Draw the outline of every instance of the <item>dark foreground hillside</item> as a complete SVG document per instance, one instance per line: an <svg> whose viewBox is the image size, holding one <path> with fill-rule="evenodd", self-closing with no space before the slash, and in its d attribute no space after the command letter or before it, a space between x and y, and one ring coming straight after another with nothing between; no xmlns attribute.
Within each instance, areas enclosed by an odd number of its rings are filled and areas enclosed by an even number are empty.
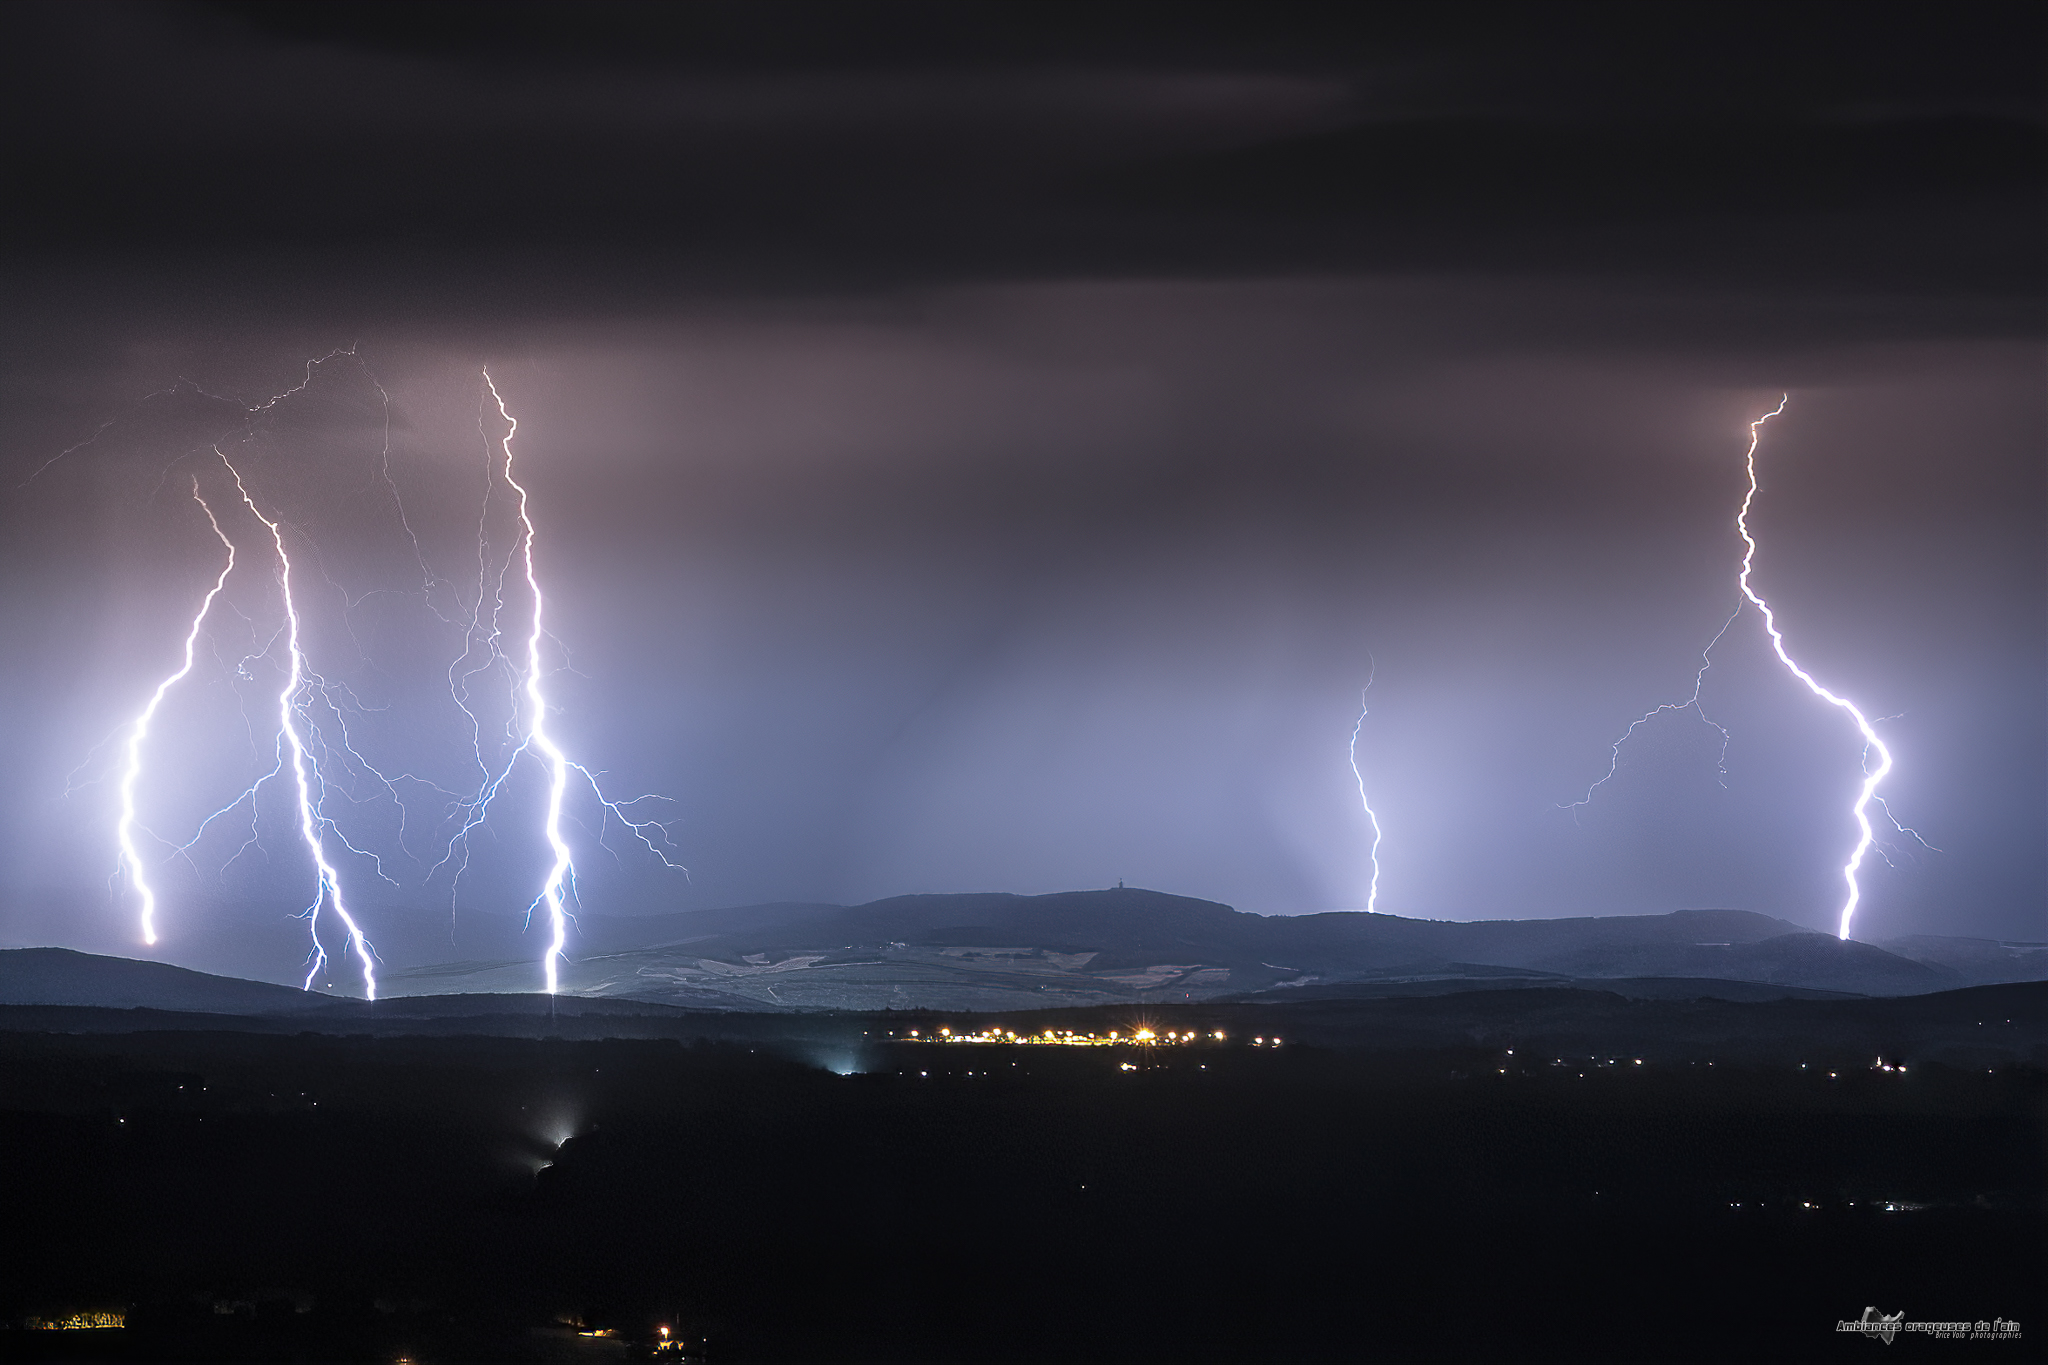
<svg viewBox="0 0 2048 1365"><path fill-rule="evenodd" d="M1510 1051L1496 1038L1414 1047L1380 1026L1381 1045L1253 1047L1245 1037L1153 1050L891 1043L872 1017L854 1075L781 1056L769 1035L750 1041L363 1036L211 1031L0 1033L1 1313L12 1322L96 1310L126 1311L118 1332L0 1331L8 1359L433 1361L620 1358L666 1323L715 1361L1789 1360L2039 1354L2043 1328L2030 1317L2044 1279L2043 1071L2026 1061L1863 1057L1822 1039L1805 1066L1751 1050L1721 1058ZM2025 1340L1990 1344L1901 1338L1889 1347L1833 1330L1870 1304L1918 1320L2021 1319ZM1160 1031L1198 1024L1167 1009L1149 1019ZM1401 1002L1372 1001L1370 1018L1389 1024ZM2032 994L1966 997L2029 1008Z"/></svg>

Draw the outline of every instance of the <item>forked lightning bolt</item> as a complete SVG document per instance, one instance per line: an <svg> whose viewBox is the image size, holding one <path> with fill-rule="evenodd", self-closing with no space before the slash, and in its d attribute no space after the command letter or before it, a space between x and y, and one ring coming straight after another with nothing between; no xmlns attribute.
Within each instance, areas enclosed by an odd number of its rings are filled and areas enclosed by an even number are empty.
<svg viewBox="0 0 2048 1365"><path fill-rule="evenodd" d="M569 764L567 757L546 731L547 704L542 685L541 649L544 601L534 566L535 527L530 515L528 491L514 478L512 444L517 432L517 420L512 417L487 370L483 376L508 430L501 442L504 454L503 476L518 495L518 514L522 529L521 552L524 572L532 600L532 618L527 643L525 691L529 708L527 744L539 751L548 769L549 788L544 830L553 858L542 888L528 912L545 902L549 913L550 942L543 960L546 990L551 995L558 992L558 969L566 941L567 918L565 882L570 874L571 854L560 828Z"/></svg>
<svg viewBox="0 0 2048 1365"><path fill-rule="evenodd" d="M1751 439L1745 459L1749 484L1735 522L1745 546L1739 582L1744 597L1761 612L1774 652L1787 669L1816 696L1851 716L1866 745L1865 776L1850 810L1860 831L1858 840L1842 870L1847 895L1840 913L1838 937L1847 940L1861 895L1857 873L1876 836L1867 811L1879 786L1894 764L1891 755L1865 714L1853 703L1821 685L1789 655L1771 605L1752 587L1751 574L1757 547L1746 520L1758 489L1756 456L1764 423L1784 411L1790 399L1787 393L1776 408L1751 424ZM1879 759L1875 770L1868 767L1867 754L1874 751Z"/></svg>
<svg viewBox="0 0 2048 1365"><path fill-rule="evenodd" d="M278 695L279 720L295 780L299 831L318 872L315 896L306 913L313 944L305 984L308 990L328 962L319 933L319 913L323 904L330 904L346 930L349 945L361 963L367 999L376 999L375 961L369 944L343 899L339 874L326 855L321 830L323 822L312 786L318 775L299 729L298 702L306 672L300 640L300 623L293 595L292 565L280 525L258 508L234 466L223 453L220 458L231 474L246 506L269 530L279 559L281 593L287 621L286 641L289 663L285 685Z"/></svg>
<svg viewBox="0 0 2048 1365"><path fill-rule="evenodd" d="M416 594L437 620L464 629L463 651L449 664L450 698L470 731L479 784L469 793L454 792L414 772L387 773L365 758L350 737L350 716L366 709L346 683L325 678L308 667L295 592L295 567L281 522L263 514L222 444L198 447L222 460L248 509L269 531L276 554L285 619L235 670L238 676L282 641L289 657L276 707L275 763L232 801L207 815L177 852L186 857L215 822L246 805L251 826L230 864L259 843L257 800L264 784L289 770L295 792L299 835L315 865L317 888L303 915L312 934L306 988L329 967L321 930L322 913L330 910L346 930L348 949L360 962L367 995L376 998L375 956L343 894L340 874L326 852L331 842L370 861L379 877L391 882L376 854L353 843L323 807L331 794L354 803L353 780L369 780L399 808L399 850L405 853L406 801L397 784L404 781L446 800L443 812L460 826L440 861L426 871L428 879L460 853L451 888L451 905L468 861L468 835L487 819L490 807L524 754L539 760L548 775L548 798L543 830L550 857L548 872L527 913L547 907L549 940L543 963L547 991L557 992L575 884L571 849L562 829L571 771L588 786L601 811L597 842L603 848L614 817L669 868L686 871L668 857L668 834L660 821L635 818L631 808L651 795L616 802L602 790L597 773L572 761L551 733L543 654L546 603L535 561L537 532L527 488L516 478L513 443L519 427L488 372L482 376L504 430L495 442L486 434L486 481L478 525L478 577L474 610L459 608L466 620L452 620L434 603L437 591L455 586L434 575L391 477L390 396L353 347L309 360L297 384L253 406L208 393L237 407L244 438L254 435L250 420L306 390L321 367L338 358L353 359L384 404L385 431L376 480L388 491L422 576ZM236 564L236 548L194 481L193 492L229 555L227 565L201 604L186 637L182 666L158 684L141 713L126 726L117 836L123 867L141 902L141 929L146 943L157 943L156 896L143 864L136 796L151 728L167 693L193 670L201 627ZM470 682L485 674L501 675L507 685L503 762L485 756L484 719L471 704ZM500 623L507 606L505 585L516 561L532 599L523 657L509 657ZM492 552L486 528L496 477L517 497L517 547L502 557ZM323 703L333 711L334 735L325 734L314 709ZM43 469L90 443L112 423L45 462ZM345 598L344 620L359 600ZM209 392L182 379L177 387ZM165 477L185 455L165 464Z"/></svg>
<svg viewBox="0 0 2048 1365"><path fill-rule="evenodd" d="M120 812L117 824L117 838L123 863L141 903L139 921L144 943L156 944L155 919L156 900L135 843L136 817L135 789L142 770L142 748L157 710L170 689L190 673L194 665L197 640L214 601L223 588L235 564L235 549L200 492L196 476L192 481L192 496L204 511L212 529L228 553L225 564L212 588L206 593L185 636L181 666L159 683L149 700L130 728L125 751L125 765L119 787Z"/></svg>
<svg viewBox="0 0 2048 1365"><path fill-rule="evenodd" d="M1790 394L1782 396L1779 405L1750 424L1751 438L1744 458L1748 484L1734 523L1745 547L1738 578L1740 596L1735 609L1703 651L1692 695L1684 701L1657 706L1632 722L1611 747L1609 772L1590 785L1582 798L1563 808L1575 810L1589 803L1598 789L1618 773L1621 746L1642 726L1664 713L1691 709L1721 734L1724 764L1729 732L1706 715L1701 705L1701 692L1713 652L1746 605L1758 609L1777 658L1812 694L1848 714L1864 740L1863 780L1849 810L1860 835L1842 871L1847 894L1838 919L1838 937L1848 939L1861 894L1857 873L1876 841L1868 811L1874 800L1890 819L1890 811L1876 791L1894 764L1891 755L1868 718L1855 704L1827 689L1793 659L1787 649L1773 610L1752 584L1751 577L1758 546L1746 521L1759 489L1756 460L1764 424L1785 412ZM1916 832L1891 819L1895 827L1925 844ZM1869 756L1874 752L1879 759L1875 768L1870 767Z"/></svg>
<svg viewBox="0 0 2048 1365"><path fill-rule="evenodd" d="M573 889L572 852L561 831L569 771L579 773L607 815L625 825L669 868L682 871L646 833L649 828L661 830L660 822L633 820L622 808L646 797L620 802L606 797L592 771L570 760L547 730L548 705L543 686L544 597L534 563L536 528L531 516L528 490L514 476L513 442L519 427L487 370L482 376L506 430L501 440L503 478L516 495L521 537L518 553L533 607L526 643L523 686L528 714L525 739L515 753L534 750L544 763L548 778L548 797L543 829L552 859L541 890L529 906L529 914L544 905L548 910L550 941L543 959L545 990L552 995L559 991L559 968L566 947L568 917L567 900ZM481 821L506 773L502 773L481 792L478 805L463 833Z"/></svg>
<svg viewBox="0 0 2048 1365"><path fill-rule="evenodd" d="M1357 751L1359 737L1368 714L1367 698L1376 669L1376 664L1369 672L1368 681L1360 693L1361 709L1350 738L1349 753L1351 769L1354 775L1363 811L1372 829L1372 840L1369 852L1371 875L1366 912L1375 913L1380 876L1379 850L1382 840L1381 826L1367 796L1366 787L1358 762Z"/></svg>

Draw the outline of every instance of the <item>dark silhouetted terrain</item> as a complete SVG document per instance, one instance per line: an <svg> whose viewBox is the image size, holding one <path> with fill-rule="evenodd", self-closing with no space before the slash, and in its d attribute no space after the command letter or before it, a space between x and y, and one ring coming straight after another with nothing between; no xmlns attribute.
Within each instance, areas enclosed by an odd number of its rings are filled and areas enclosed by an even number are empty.
<svg viewBox="0 0 2048 1365"><path fill-rule="evenodd" d="M530 962L393 971L376 1003L52 948L0 951L0 1323L0 1360L509 1362L630 1358L666 1323L708 1361L1809 1360L1882 1348L1832 1329L1870 1304L1938 1320L2027 1317L2048 1264L2048 982L1930 988L1966 975L2030 970L2026 946L1915 940L1919 960L1737 911L1601 920L1448 924L1355 914L1270 919L1153 892L1119 891L1044 897L908 897L855 908L796 906L590 923L565 996L472 989L531 970ZM1119 1036L1114 1046L929 1041L985 1032ZM19 1323L121 1313L122 1328L29 1332ZM1139 1029L1188 1038L1168 1048L1127 1042ZM905 1006L858 1011L817 1008L838 997Z"/></svg>
<svg viewBox="0 0 2048 1365"><path fill-rule="evenodd" d="M1871 1303L1921 1319L2028 1318L2048 1263L2042 1161L2048 986L2023 983L1887 999L1649 999L1544 985L1445 992L1414 982L1416 994L1347 998L1342 987L1305 987L1275 999L1015 1013L745 1014L527 997L416 998L247 1017L50 1005L0 1008L0 1219L8 1229L0 1317L122 1310L128 1326L107 1333L0 1332L0 1353L14 1359L460 1361L620 1358L658 1322L677 1327L712 1361L1815 1360L1882 1349L1832 1330ZM1198 1044L1074 1048L903 1041L992 1024L1000 1029L1198 1033Z"/></svg>
<svg viewBox="0 0 2048 1365"><path fill-rule="evenodd" d="M1900 953L1836 938L1748 911L1682 911L1668 915L1455 923L1353 913L1272 917L1137 888L1043 895L901 896L856 907L777 905L631 919L588 919L580 931L580 957L564 979L581 993L708 1007L843 1009L1023 1009L1131 1001L1198 1001L1307 986L1454 980L1492 984L1526 977L1568 983L1631 978L1693 978L1853 995L1904 995L1996 980L2037 980L2048 975L2048 950L1965 939L1916 939ZM531 962L501 959L418 967L391 975L390 989L412 994L531 988Z"/></svg>
<svg viewBox="0 0 2048 1365"><path fill-rule="evenodd" d="M280 985L202 973L156 962L88 954L60 948L0 949L0 1001L10 1005L88 1006L248 1014L295 1012L325 1006L327 997Z"/></svg>
<svg viewBox="0 0 2048 1365"><path fill-rule="evenodd" d="M999 894L900 897L854 907L784 903L636 918L585 916L579 923L563 973L564 991L580 998L664 1003L687 1009L908 1009L1001 1010L1212 1000L1341 987L1351 994L1583 984L1640 996L1712 995L1733 1000L1828 995L1904 996L1970 985L2048 978L2048 947L1926 935L1884 947L1836 938L1750 911L1704 910L1649 916L1510 921L1427 921L1353 912L1286 917L1251 915L1214 902L1121 888L1030 897ZM165 965L41 949L0 951L0 1003L114 1005L250 1013L318 1007L319 1002L283 987L181 971ZM470 945L493 956L434 962L431 942L385 943L382 995L524 994L538 988L537 946L510 917L468 916Z"/></svg>
<svg viewBox="0 0 2048 1365"><path fill-rule="evenodd" d="M657 1000L693 1007L870 1009L885 1008L1009 1009L1143 1001L1191 1001L1336 983L1499 982L1532 977L1558 982L1680 977L1863 995L1897 995L2048 976L2048 947L1920 938L1895 950L1836 938L1753 912L1701 909L1664 915L1511 921L1427 921L1355 912L1263 917L1211 902L1131 888L1025 897L1002 894L905 896L853 907L784 904L633 918L585 918L564 983L578 993ZM538 969L499 925L496 957L416 966L388 977L390 991L409 994L532 989Z"/></svg>

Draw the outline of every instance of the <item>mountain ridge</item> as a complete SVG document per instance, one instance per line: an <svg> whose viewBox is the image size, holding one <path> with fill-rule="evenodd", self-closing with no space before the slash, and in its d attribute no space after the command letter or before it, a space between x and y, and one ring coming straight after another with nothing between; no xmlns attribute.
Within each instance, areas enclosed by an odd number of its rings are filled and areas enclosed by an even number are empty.
<svg viewBox="0 0 2048 1365"><path fill-rule="evenodd" d="M1657 915L1461 921L1417 919L1355 911L1269 917L1199 898L1121 887L1033 896L999 892L897 896L853 906L799 902L685 911L640 918L584 916L562 969L564 998L647 1003L692 1010L1035 1009L1119 1003L1281 998L1295 992L1381 993L1626 982L1635 993L1695 990L1754 999L1763 993L1898 997L1993 981L2048 978L2048 949L1924 935L1907 942L1908 953L1832 937L1756 911L1699 908ZM284 1014L338 1001L341 995L199 973L140 959L97 958L59 948L0 951L0 1003L203 1009ZM380 972L384 999L533 994L540 986L538 963L516 941L460 960L389 966Z"/></svg>

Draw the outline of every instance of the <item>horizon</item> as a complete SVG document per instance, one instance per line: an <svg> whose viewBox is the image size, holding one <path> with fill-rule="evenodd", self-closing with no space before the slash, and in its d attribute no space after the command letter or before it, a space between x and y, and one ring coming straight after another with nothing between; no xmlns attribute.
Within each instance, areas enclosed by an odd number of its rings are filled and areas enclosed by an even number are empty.
<svg viewBox="0 0 2048 1365"><path fill-rule="evenodd" d="M565 970L585 961L616 961L621 957L669 951L702 941L705 937L677 940L667 937L652 939L633 936L630 927L643 921L726 916L742 911L799 909L829 916L834 912L863 910L922 900L951 900L1021 902L1086 898L1104 906L1100 927L1106 932L1115 932L1117 919L1114 908L1120 893L1131 893L1134 897L1226 911L1264 921L1351 916L1404 923L1484 930L1490 926L1553 926L1562 933L1574 924L1593 924L1617 921L1665 921L1691 916L1734 916L1778 926L1781 932L1749 942L1766 945L1789 938L1817 939L1833 944L1838 937L1827 931L1751 911L1725 907L1690 907L1644 915L1558 916L1535 919L1498 918L1470 920L1440 920L1360 910L1320 911L1298 916L1268 916L1236 909L1223 903L1140 887L1120 886L1028 895L1002 892L912 893L854 905L809 902L698 908L652 915L615 915L594 917L615 935L622 932L629 936L599 945L572 930L571 950L561 962ZM478 957L475 952L421 957L411 953L380 959L381 970L395 974L392 979L407 986L392 999L456 998L477 995L556 996L538 975L525 987L496 981L459 985L450 980L445 989L419 990L419 974L453 966L466 966L472 969L518 967L523 957L505 958L502 941L495 952ZM1739 987L1767 988L1771 985L1801 987L1796 974L1790 979L1775 971L1758 972L1753 965L1720 968L1695 962L1682 969L1639 965L1617 979L1612 972L1579 972L1552 970L1535 973L1553 985L1584 989L1601 989L1601 983L1618 979L1639 984L1644 980L1671 977L1690 981L1709 994ZM145 956L132 952L92 952L61 944L9 944L1 952L54 951L117 961L131 961L230 980L275 986L325 1000L362 1000L361 996L345 988L347 983L324 982L317 991L288 972L265 975L247 970L181 964L158 952ZM1885 943L1845 940L1878 951L1883 958L1899 961L1893 954L1903 952L1903 961L1947 969L1953 958L1944 958L1937 946L1946 943L1993 943L2006 950L2048 947L2048 940L2003 939L1989 940L1969 936L1911 935ZM1406 975L1367 971L1362 977L1353 968L1328 977L1315 968L1290 969L1305 973L1300 981L1278 982L1282 987L1314 982L1334 986L1369 985L1376 981L1405 981L1418 969L1424 973L1418 980L1437 980L1442 968L1431 968L1423 958ZM608 989L570 986L560 990L561 999L605 1000L626 1007L636 1003L663 1007L736 1009L730 1001L693 1006L661 1001L657 993L620 994ZM2012 963L2005 970L1992 969L1989 975L1957 979L1952 971L1946 984L1929 977L1918 989L1950 990L1985 984L2026 981L2040 969ZM706 943L696 951L733 961L749 930L744 922L726 924L721 932L708 936L722 943ZM1489 971L1515 973L1521 970L1510 963L1502 969L1464 965L1465 984L1455 989L1488 990ZM1273 1000L1273 989L1248 983L1236 992L1211 992L1204 999ZM808 962L786 943L767 945L768 957ZM828 1013L856 1011L874 1006L809 1004L798 1008ZM953 1008L986 1011L1018 1008L1015 1004L957 1005ZM919 943L937 944L942 940L932 930L910 936ZM1072 927L1056 932L1063 946L1074 941ZM1862 992L1865 997L1897 993L1895 987ZM1850 999L1859 993L1842 990L1839 982L1831 993ZM975 926L967 925L962 929L974 943ZM1201 951L1191 943L1179 950L1183 954ZM1038 1008L1075 1008L1070 1004L1049 1004ZM785 923L778 932L786 938L791 927ZM1020 943L1031 931L1019 929ZM1702 944L1698 947L1724 947L1728 944ZM822 931L834 927L828 922L819 926ZM822 937L813 946L825 946ZM1559 946L1570 940L1558 939Z"/></svg>

